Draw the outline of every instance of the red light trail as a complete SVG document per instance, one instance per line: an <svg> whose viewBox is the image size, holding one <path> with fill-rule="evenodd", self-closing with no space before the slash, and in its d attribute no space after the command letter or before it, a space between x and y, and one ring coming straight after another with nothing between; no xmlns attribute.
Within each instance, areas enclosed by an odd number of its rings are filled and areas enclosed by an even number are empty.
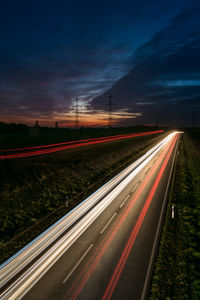
<svg viewBox="0 0 200 300"><path fill-rule="evenodd" d="M156 190L164 171L167 164L171 155L173 149L176 142L177 137L176 137L172 145L158 174L150 192L144 206L142 210L135 226L128 241L126 245L119 261L111 279L108 285L102 300L107 300L111 299L113 293L120 276L125 264L128 257L135 241L138 232L141 226L145 216L147 212L151 202Z"/></svg>
<svg viewBox="0 0 200 300"><path fill-rule="evenodd" d="M10 159L21 158L40 155L48 154L52 153L81 147L96 144L112 141L134 137L137 137L150 135L165 132L162 130L158 130L156 131L146 132L129 134L119 135L104 137L88 139L81 140L68 142L54 144L23 148L0 150L1 154L2 152L4 154L0 155L0 159ZM18 153L13 153L15 152L20 152Z"/></svg>
<svg viewBox="0 0 200 300"><path fill-rule="evenodd" d="M127 208L122 212L118 219L114 222L112 226L85 266L70 288L65 295L64 299L71 299L75 300L80 293L86 283L95 270L98 265L100 260L108 247L121 226L125 220L129 212L151 178L153 174L158 167L161 162L165 156L165 159L162 165L156 178L152 188L148 196L138 219L124 250L111 279L106 290L102 300L106 300L111 298L113 292L118 281L121 273L128 257L138 233L156 190L170 157L175 145L177 138L177 134L175 137L166 148L166 151L164 151L154 165L153 169L149 173L144 181L140 187L136 192Z"/></svg>

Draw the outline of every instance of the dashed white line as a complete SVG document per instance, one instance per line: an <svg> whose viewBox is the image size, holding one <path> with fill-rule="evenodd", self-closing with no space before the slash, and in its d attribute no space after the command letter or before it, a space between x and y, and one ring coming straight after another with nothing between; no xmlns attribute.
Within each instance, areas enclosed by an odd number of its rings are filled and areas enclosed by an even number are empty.
<svg viewBox="0 0 200 300"><path fill-rule="evenodd" d="M111 218L104 227L101 231L100 233L102 234L105 230L107 227L111 222L117 214L116 211Z"/></svg>
<svg viewBox="0 0 200 300"><path fill-rule="evenodd" d="M134 192L138 186L139 185L139 181L134 187L132 190L132 192Z"/></svg>
<svg viewBox="0 0 200 300"><path fill-rule="evenodd" d="M62 283L65 284L70 277L82 261L85 257L89 251L90 251L93 246L93 244L91 244L87 250L85 252L80 259L73 268L70 272L64 279Z"/></svg>
<svg viewBox="0 0 200 300"><path fill-rule="evenodd" d="M130 196L129 194L122 203L121 202L120 208L123 206Z"/></svg>

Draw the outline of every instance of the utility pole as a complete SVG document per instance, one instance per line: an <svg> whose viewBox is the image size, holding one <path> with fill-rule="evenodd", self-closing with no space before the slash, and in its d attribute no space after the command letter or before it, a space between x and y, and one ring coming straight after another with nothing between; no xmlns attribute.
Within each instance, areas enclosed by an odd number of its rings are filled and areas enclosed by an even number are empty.
<svg viewBox="0 0 200 300"><path fill-rule="evenodd" d="M108 127L111 128L112 126L112 116L113 106L116 104L112 102L112 100L114 97L113 95L109 94L108 99L109 97L109 101L108 104L105 105L108 106Z"/></svg>

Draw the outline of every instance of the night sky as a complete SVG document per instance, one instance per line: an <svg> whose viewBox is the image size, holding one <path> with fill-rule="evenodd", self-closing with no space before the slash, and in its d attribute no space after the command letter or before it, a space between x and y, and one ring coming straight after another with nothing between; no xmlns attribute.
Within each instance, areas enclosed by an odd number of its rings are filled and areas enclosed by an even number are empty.
<svg viewBox="0 0 200 300"><path fill-rule="evenodd" d="M200 6L199 1L178 0L156 1L151 0L103 1L68 1L39 1L1 1L0 8L0 35L1 39L0 56L0 121L33 124L37 118L41 125L53 126L56 120L60 126L72 126L74 118L73 103L78 96L81 107L81 125L104 125L107 121L106 105L109 93L115 96L115 104L113 116L116 124L154 124L158 113L160 124L166 124L175 126L184 125L191 125L193 111L198 117L200 110Z"/></svg>

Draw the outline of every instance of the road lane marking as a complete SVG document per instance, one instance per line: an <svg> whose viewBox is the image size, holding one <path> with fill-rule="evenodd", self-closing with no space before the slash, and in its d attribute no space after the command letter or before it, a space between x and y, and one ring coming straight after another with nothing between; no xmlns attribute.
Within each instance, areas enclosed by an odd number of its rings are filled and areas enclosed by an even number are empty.
<svg viewBox="0 0 200 300"><path fill-rule="evenodd" d="M101 231L100 233L102 234L110 223L111 223L114 218L117 214L116 211L111 218L104 227Z"/></svg>
<svg viewBox="0 0 200 300"><path fill-rule="evenodd" d="M70 272L64 279L62 283L65 284L67 281L71 276L76 269L85 257L89 251L90 251L93 246L93 244L91 244L87 250L85 252L80 259L73 268Z"/></svg>
<svg viewBox="0 0 200 300"><path fill-rule="evenodd" d="M47 271L47 268L45 268L45 271L42 271L43 273ZM38 282L39 278L36 278L36 276L35 277ZM157 150L154 150L154 151L157 151ZM49 268L50 268L50 265L49 265ZM40 267L40 270L42 267ZM33 277L34 275L31 275ZM150 158L151 156L149 157ZM61 252L58 252L61 253ZM17 258L18 259L18 257ZM48 262L48 263L50 263ZM20 283L21 284L21 282ZM28 287L30 289L29 287ZM26 293L24 292L24 293ZM156 148L157 149L157 148ZM151 154L152 155L152 154ZM55 238L54 238L55 239ZM61 249L62 250L62 249ZM60 251L60 250L59 251ZM60 254L61 255L61 254ZM28 276L27 276L28 277ZM29 279L30 280L30 279ZM22 281L22 280L21 280ZM23 284L23 283L22 284ZM24 284L25 285L25 284Z"/></svg>
<svg viewBox="0 0 200 300"><path fill-rule="evenodd" d="M128 241L119 260L117 265L111 278L104 294L102 298L102 300L110 300L112 296L121 274L123 270L130 253L135 242L135 240L141 227L150 205L158 186L161 179L168 163L175 145L177 138L175 138L168 149L167 150L167 154L165 157L164 162L162 162L163 158L159 160L159 165L161 162L161 167L157 176L155 180L148 196L140 214L135 225ZM152 175L153 171L152 171L150 175Z"/></svg>
<svg viewBox="0 0 200 300"><path fill-rule="evenodd" d="M123 210L122 214L120 216L119 214L119 219L112 223L112 225L105 235L103 240L102 240L100 245L95 250L93 254L89 260L87 264L80 273L79 275L72 285L66 293L63 300L72 299L76 299L87 282L96 269L96 268L105 252L108 248L113 239L116 235L121 225L122 225L134 204L135 202L141 194L146 185L149 181L153 173L154 173L160 162L156 162L156 163L153 167L150 174L147 177L141 185L140 189L138 189L137 194L133 198L130 204L128 205L127 203L127 208Z"/></svg>
<svg viewBox="0 0 200 300"><path fill-rule="evenodd" d="M140 183L141 182L137 182L137 183L132 190L132 192L134 192Z"/></svg>
<svg viewBox="0 0 200 300"><path fill-rule="evenodd" d="M123 206L130 196L129 194L122 203L121 202L120 208Z"/></svg>

